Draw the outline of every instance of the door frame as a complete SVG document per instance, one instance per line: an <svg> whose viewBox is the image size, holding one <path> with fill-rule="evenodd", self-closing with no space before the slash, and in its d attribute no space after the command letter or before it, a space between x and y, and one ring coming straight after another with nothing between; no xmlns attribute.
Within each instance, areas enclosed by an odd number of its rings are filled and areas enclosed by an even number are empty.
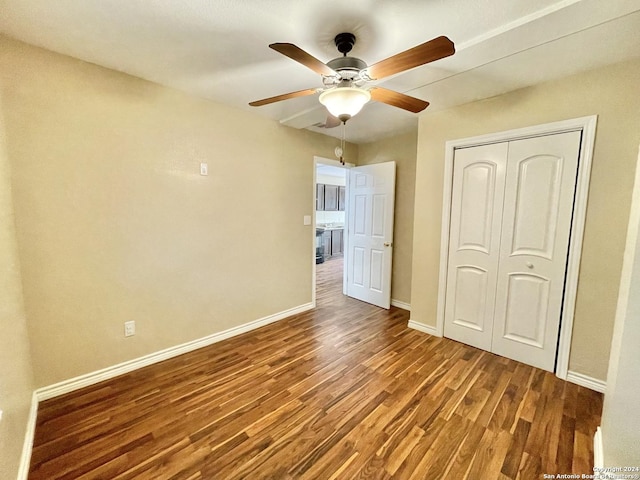
<svg viewBox="0 0 640 480"><path fill-rule="evenodd" d="M346 192L348 191L349 175L349 170L356 165L352 163L341 164L339 161L319 156L313 156L312 195L313 206L311 219L312 233L311 237L312 239L312 283L312 308L316 308L316 268L315 257L316 239L315 235L316 217L316 211L315 207L316 201L317 166L320 164L335 166L345 169L346 187ZM347 256L345 235L343 235L343 252L344 261L347 262ZM347 218L348 198L344 198L347 203L345 207L345 231L346 233ZM343 293L346 294L346 273L343 277Z"/></svg>
<svg viewBox="0 0 640 480"><path fill-rule="evenodd" d="M555 372L557 377L567 380L577 288L585 222L590 177L597 122L597 115L593 115L556 122L448 141L445 145L445 160L443 202L438 299L436 318L436 335L442 337L444 333L444 320L449 244L449 237L453 176L453 162L456 149L464 148L581 130L582 134L580 147L573 214L565 280L565 288L560 321L560 329Z"/></svg>

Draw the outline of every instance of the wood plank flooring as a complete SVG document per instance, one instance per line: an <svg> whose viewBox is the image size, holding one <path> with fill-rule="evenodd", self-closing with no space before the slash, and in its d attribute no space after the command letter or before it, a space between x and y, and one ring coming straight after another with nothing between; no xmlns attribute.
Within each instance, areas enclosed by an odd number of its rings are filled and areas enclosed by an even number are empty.
<svg viewBox="0 0 640 480"><path fill-rule="evenodd" d="M436 338L407 328L408 312L396 308L386 311L341 295L341 258L318 265L318 308L222 342L40 404L29 479L322 479L539 479L543 473L592 473L592 437L600 421L602 394L557 379L554 375L447 339Z"/></svg>

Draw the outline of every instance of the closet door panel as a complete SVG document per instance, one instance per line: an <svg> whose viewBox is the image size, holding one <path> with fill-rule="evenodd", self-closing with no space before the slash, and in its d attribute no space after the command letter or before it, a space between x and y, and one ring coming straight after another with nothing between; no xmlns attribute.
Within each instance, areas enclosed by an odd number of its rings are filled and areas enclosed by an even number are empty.
<svg viewBox="0 0 640 480"><path fill-rule="evenodd" d="M555 240L559 221L558 217L561 192L564 162L563 158L550 155L535 155L519 162L517 173L515 167L513 175L517 175L517 185L515 193L510 192L515 198L515 210L513 214L513 223L507 227L513 229L508 233L511 238L510 255L523 255L536 256L549 260L553 258Z"/></svg>
<svg viewBox="0 0 640 480"><path fill-rule="evenodd" d="M507 143L456 150L454 164L447 283L445 306L445 336L482 349L490 350L493 325L493 314L497 277L500 234L507 153Z"/></svg>
<svg viewBox="0 0 640 480"><path fill-rule="evenodd" d="M508 275L506 289L504 338L528 345L540 348L544 347L544 336L549 310L549 279L540 276L524 273L513 273Z"/></svg>
<svg viewBox="0 0 640 480"><path fill-rule="evenodd" d="M581 136L580 132L570 132L514 141L509 144L504 203L495 304L495 318L492 345L492 352L550 371L554 369L572 217L573 202Z"/></svg>
<svg viewBox="0 0 640 480"><path fill-rule="evenodd" d="M456 268L455 277L455 288L453 304L453 324L480 332L484 332L490 326L486 323L492 320L486 316L487 285L489 276L487 271L481 268L469 265L461 265Z"/></svg>

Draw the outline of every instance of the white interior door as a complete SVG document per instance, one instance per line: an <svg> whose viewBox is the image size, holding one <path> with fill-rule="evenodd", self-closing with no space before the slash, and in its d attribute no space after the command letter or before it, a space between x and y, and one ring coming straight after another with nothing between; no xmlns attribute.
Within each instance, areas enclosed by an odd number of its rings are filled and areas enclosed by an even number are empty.
<svg viewBox="0 0 640 480"><path fill-rule="evenodd" d="M580 132L564 133L456 150L454 159L447 281L445 300L445 336L550 371L554 369L562 305L581 136Z"/></svg>
<svg viewBox="0 0 640 480"><path fill-rule="evenodd" d="M395 161L356 167L349 170L347 243L346 291L348 296L388 309L390 305L391 295L391 278L395 186Z"/></svg>
<svg viewBox="0 0 640 480"><path fill-rule="evenodd" d="M500 247L500 236L508 143L501 143L456 150L453 179L447 283L445 306L445 336L485 350L491 351L495 298Z"/></svg>
<svg viewBox="0 0 640 480"><path fill-rule="evenodd" d="M550 371L554 369L566 270L581 133L570 132L509 142L504 205L492 351L498 354Z"/></svg>

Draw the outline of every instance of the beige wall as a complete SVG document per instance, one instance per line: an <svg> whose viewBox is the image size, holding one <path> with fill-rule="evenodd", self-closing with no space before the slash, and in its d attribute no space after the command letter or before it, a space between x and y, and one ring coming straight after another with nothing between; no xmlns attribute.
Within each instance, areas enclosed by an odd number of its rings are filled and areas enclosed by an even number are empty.
<svg viewBox="0 0 640 480"><path fill-rule="evenodd" d="M311 302L314 231L303 223L303 216L313 214L315 189L313 183L314 155L331 157L336 139L283 126L252 113L229 108L122 74L0 37L0 86L4 99L8 153L12 169L17 234L36 386L44 386L192 340ZM123 322L135 319L138 333L130 338L123 337ZM209 176L199 176L199 162L209 163ZM348 145L348 157L357 157L357 147Z"/></svg>
<svg viewBox="0 0 640 480"><path fill-rule="evenodd" d="M0 424L0 479L16 479L25 433L33 388L33 381L25 315L15 233L13 205L11 196L10 169L5 147L5 131L2 110L2 96L0 93L0 408L3 412Z"/></svg>
<svg viewBox="0 0 640 480"><path fill-rule="evenodd" d="M417 131L387 138L359 146L358 165L364 165L392 161L396 161L396 189L394 229L394 245L392 269L392 299L411 304L411 284L413 237L415 177L417 141Z"/></svg>
<svg viewBox="0 0 640 480"><path fill-rule="evenodd" d="M412 293L412 320L431 326L436 324L443 182L444 147L445 141L595 114L599 115L593 164L569 369L602 380L606 378L609 353L635 165L635 159L640 136L640 97L637 93L640 76L640 60L596 70L443 111L427 113L420 116L417 160Z"/></svg>
<svg viewBox="0 0 640 480"><path fill-rule="evenodd" d="M640 396L640 356L637 349L640 341L640 171L636 170L634 190L621 278L608 375L607 390L604 401L602 420L602 426L604 458L604 465L611 467L618 466L640 466L640 428L640 411L637 406ZM640 155L637 162L640 167Z"/></svg>

